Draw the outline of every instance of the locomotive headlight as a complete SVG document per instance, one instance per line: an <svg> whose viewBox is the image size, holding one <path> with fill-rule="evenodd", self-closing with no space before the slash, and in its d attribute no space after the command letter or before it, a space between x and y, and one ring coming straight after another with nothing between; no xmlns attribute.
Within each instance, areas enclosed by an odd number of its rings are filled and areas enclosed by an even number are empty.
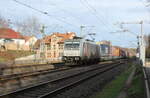
<svg viewBox="0 0 150 98"><path fill-rule="evenodd" d="M66 56L64 59L65 60L67 60Z"/></svg>
<svg viewBox="0 0 150 98"><path fill-rule="evenodd" d="M65 57L63 57L63 60L67 60L67 58Z"/></svg>
<svg viewBox="0 0 150 98"><path fill-rule="evenodd" d="M75 60L79 60L79 57L75 57Z"/></svg>

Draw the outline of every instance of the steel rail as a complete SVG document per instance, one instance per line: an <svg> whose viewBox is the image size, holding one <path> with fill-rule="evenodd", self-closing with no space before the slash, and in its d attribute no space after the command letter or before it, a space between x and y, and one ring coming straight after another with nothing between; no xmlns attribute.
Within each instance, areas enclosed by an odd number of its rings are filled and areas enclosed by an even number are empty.
<svg viewBox="0 0 150 98"><path fill-rule="evenodd" d="M92 75L82 78L67 85L65 85L50 92L44 94L38 97L39 98L53 97L55 95L63 91L65 91L65 90L77 85L81 84L83 82L96 76L110 70L114 68L115 67L116 67L122 63L117 64L112 66L109 66L109 67L105 69L95 73Z"/></svg>
<svg viewBox="0 0 150 98"><path fill-rule="evenodd" d="M59 68L50 69L42 70L34 71L21 73L17 74L8 75L0 76L0 82L4 82L10 80L22 78L32 76L40 75L50 73L58 72L68 70L72 68L70 67L61 67Z"/></svg>
<svg viewBox="0 0 150 98"><path fill-rule="evenodd" d="M148 80L145 70L144 66L143 69L144 79L146 91L146 97L149 98L150 98L150 91L148 81L150 83Z"/></svg>
<svg viewBox="0 0 150 98"><path fill-rule="evenodd" d="M102 65L96 68L92 69L82 72L73 74L73 75L61 77L56 79L44 82L37 84L24 88L11 92L6 94L0 95L1 96L6 96L11 95L15 94L13 95L23 92L27 91L25 90L29 91L29 89L34 89L38 88L43 85L48 85L46 84L53 83L59 81L60 81L71 78L72 77L78 76L85 73L96 70L98 70L98 68L104 68L107 66L105 65L110 65L111 64L103 64L103 67ZM117 63L119 62L112 64L114 65L118 65L123 63ZM109 68L111 67L111 69L114 67L108 66L110 67ZM45 95L44 93L43 97Z"/></svg>
<svg viewBox="0 0 150 98"><path fill-rule="evenodd" d="M65 67L67 66L63 67L60 67L52 69L41 70L26 72L13 74L7 75L0 75L0 82L4 82L10 80L22 78L32 76L40 75L50 73L62 71L74 68L72 67L67 67L69 66Z"/></svg>

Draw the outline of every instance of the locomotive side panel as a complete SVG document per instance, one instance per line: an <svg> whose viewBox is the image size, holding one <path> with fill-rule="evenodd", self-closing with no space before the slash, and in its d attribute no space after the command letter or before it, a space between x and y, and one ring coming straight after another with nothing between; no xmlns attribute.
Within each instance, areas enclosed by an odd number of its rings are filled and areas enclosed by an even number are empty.
<svg viewBox="0 0 150 98"><path fill-rule="evenodd" d="M100 49L98 45L92 43L86 42L84 42L83 45L83 53L82 57L83 59L81 60L85 60L90 62L90 60L94 60L98 61L100 58Z"/></svg>
<svg viewBox="0 0 150 98"><path fill-rule="evenodd" d="M100 50L99 46L94 43L90 41L84 40L86 39L81 39L78 43L79 45L77 49L74 49L75 41L77 40L68 40L68 42L65 42L65 46L64 51L63 61L70 63L75 63L79 64L83 63L81 64L85 63L83 64L92 63L90 62L94 63L99 61L100 59L100 53L99 49ZM67 48L69 46L72 48ZM69 43L71 44L68 44Z"/></svg>

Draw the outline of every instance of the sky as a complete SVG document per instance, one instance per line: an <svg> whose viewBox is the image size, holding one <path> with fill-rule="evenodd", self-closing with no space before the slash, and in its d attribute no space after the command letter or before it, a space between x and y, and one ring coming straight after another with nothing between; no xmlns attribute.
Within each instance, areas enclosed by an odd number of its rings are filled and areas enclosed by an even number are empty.
<svg viewBox="0 0 150 98"><path fill-rule="evenodd" d="M120 24L121 22L136 23L134 22L144 21L143 29L143 33L146 34L150 34L150 5L149 7L145 6L149 4L147 1L143 0L18 0L18 1L28 5L40 11L48 13L48 15L46 15L32 9L17 3L13 0L1 0L0 3L0 15L1 15L7 19L10 19L12 23L19 22L24 20L30 17L36 17L39 21L41 23L48 27L46 29L46 34L49 35L53 33L51 32L59 32L63 33L68 32L76 32L79 37L81 35L90 38L87 33L96 33L94 37L96 41L107 40L111 41L113 45L116 45L124 47L136 47L137 45L137 41L136 37L133 33L140 34L140 25L136 24L124 24L122 28L127 29L132 33L125 32L121 32L115 33L113 32L120 31L121 31L119 23ZM84 26L86 27L82 29L82 34L81 31L80 26Z"/></svg>

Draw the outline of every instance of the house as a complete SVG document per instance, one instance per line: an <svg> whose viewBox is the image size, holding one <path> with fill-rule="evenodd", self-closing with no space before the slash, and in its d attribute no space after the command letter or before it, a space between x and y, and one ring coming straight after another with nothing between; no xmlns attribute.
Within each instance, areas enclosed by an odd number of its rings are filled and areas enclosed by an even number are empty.
<svg viewBox="0 0 150 98"><path fill-rule="evenodd" d="M4 48L2 49L11 50L19 50L23 49L23 44L24 46L25 41L21 34L19 32L15 32L15 31L9 28L0 28L0 45L1 49Z"/></svg>
<svg viewBox="0 0 150 98"><path fill-rule="evenodd" d="M40 53L41 55L40 57L44 57L42 55L45 54L44 55L44 56L46 59L53 58L59 58L63 56L64 45L64 41L68 39L74 39L72 38L76 35L75 34L74 32L69 32L62 34L64 33L60 33L56 32L55 33L51 34L53 35L47 36L44 38L43 39L41 42L43 41L43 42L45 46L45 51L42 51L41 47L38 51L39 55Z"/></svg>
<svg viewBox="0 0 150 98"><path fill-rule="evenodd" d="M34 36L23 36L24 41L25 39L24 48L26 50L32 50L33 49L36 42L37 42L37 38Z"/></svg>

